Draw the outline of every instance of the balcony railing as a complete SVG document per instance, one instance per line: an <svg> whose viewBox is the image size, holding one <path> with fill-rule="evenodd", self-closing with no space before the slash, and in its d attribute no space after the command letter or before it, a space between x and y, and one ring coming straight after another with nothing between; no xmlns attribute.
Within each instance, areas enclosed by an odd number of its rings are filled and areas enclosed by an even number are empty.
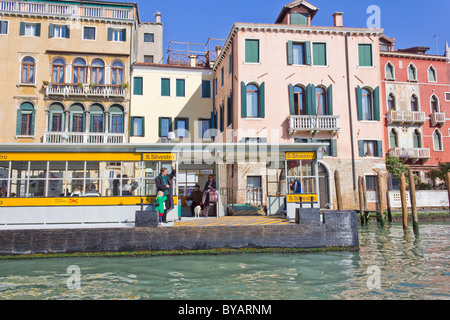
<svg viewBox="0 0 450 320"><path fill-rule="evenodd" d="M112 97L126 98L127 89L123 87L115 85L90 85L82 84L84 85L72 84L49 84L46 88L46 95L48 96L52 95L68 97L71 96L90 96L105 97L105 98Z"/></svg>
<svg viewBox="0 0 450 320"><path fill-rule="evenodd" d="M399 123L424 124L425 122L425 112L407 111L390 111L388 114L388 120L390 124L395 123Z"/></svg>
<svg viewBox="0 0 450 320"><path fill-rule="evenodd" d="M339 119L341 118L338 116L290 116L290 124L289 129L291 134L301 131L309 131L313 134L322 131L329 131L336 135L340 129Z"/></svg>
<svg viewBox="0 0 450 320"><path fill-rule="evenodd" d="M71 144L122 144L126 143L126 138L125 134L115 133L85 133L63 132L44 132L43 143L50 144L62 144L66 143Z"/></svg>
<svg viewBox="0 0 450 320"><path fill-rule="evenodd" d="M431 158L430 149L428 148L394 148L389 151L389 155L398 157L398 158L406 160L413 160L413 162L417 162L419 160L424 160L426 161Z"/></svg>
<svg viewBox="0 0 450 320"><path fill-rule="evenodd" d="M134 20L134 10L131 8L115 8L98 6L84 6L73 4L51 3L27 1L0 1L0 11L15 13L24 13L29 14L58 16L73 17L100 18L115 20Z"/></svg>
<svg viewBox="0 0 450 320"><path fill-rule="evenodd" d="M436 126L445 124L446 120L445 119L445 113L439 112L433 112L431 115L431 122L432 126Z"/></svg>

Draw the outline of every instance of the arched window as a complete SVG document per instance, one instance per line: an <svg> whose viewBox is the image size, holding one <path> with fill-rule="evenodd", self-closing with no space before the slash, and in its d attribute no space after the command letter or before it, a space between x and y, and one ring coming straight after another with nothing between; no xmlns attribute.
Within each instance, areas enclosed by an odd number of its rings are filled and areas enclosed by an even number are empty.
<svg viewBox="0 0 450 320"><path fill-rule="evenodd" d="M315 91L316 103L317 111L317 115L328 115L327 101L326 96L326 89L322 87L316 87Z"/></svg>
<svg viewBox="0 0 450 320"><path fill-rule="evenodd" d="M99 59L95 59L92 63L92 70L91 83L94 84L98 85L99 84L104 84L104 71L105 65L103 61Z"/></svg>
<svg viewBox="0 0 450 320"><path fill-rule="evenodd" d="M87 81L87 69L86 62L82 59L75 59L73 63L73 83L81 83L85 84Z"/></svg>
<svg viewBox="0 0 450 320"><path fill-rule="evenodd" d="M408 67L408 80L411 81L416 81L417 79L417 74L415 66L412 64L411 63Z"/></svg>
<svg viewBox="0 0 450 320"><path fill-rule="evenodd" d="M391 111L396 109L396 103L395 96L391 93L390 95L389 93L388 100L388 110Z"/></svg>
<svg viewBox="0 0 450 320"><path fill-rule="evenodd" d="M442 135L439 130L435 130L433 134L434 150L435 151L443 151L442 136Z"/></svg>
<svg viewBox="0 0 450 320"><path fill-rule="evenodd" d="M413 147L416 148L421 148L422 145L421 136L420 132L418 130L414 130L413 135Z"/></svg>
<svg viewBox="0 0 450 320"><path fill-rule="evenodd" d="M70 111L70 124L71 132L80 132L78 133L84 132L85 128L85 118L84 107L80 104L75 104L71 106Z"/></svg>
<svg viewBox="0 0 450 320"><path fill-rule="evenodd" d="M394 67L390 62L386 65L385 70L385 75L386 79L392 79L396 78L394 76Z"/></svg>
<svg viewBox="0 0 450 320"><path fill-rule="evenodd" d="M413 94L411 97L411 111L416 112L420 111L419 110L418 100L417 96Z"/></svg>
<svg viewBox="0 0 450 320"><path fill-rule="evenodd" d="M55 83L65 83L65 63L63 59L55 59L52 64L52 82Z"/></svg>
<svg viewBox="0 0 450 320"><path fill-rule="evenodd" d="M372 93L369 89L365 88L361 89L362 106L363 120L374 120L374 116L373 103Z"/></svg>
<svg viewBox="0 0 450 320"><path fill-rule="evenodd" d="M104 110L102 106L98 104L95 104L90 107L90 132L95 133L103 133L104 131Z"/></svg>
<svg viewBox="0 0 450 320"><path fill-rule="evenodd" d="M64 108L61 104L57 103L53 103L49 108L49 114L48 131L51 132L60 132L64 131L64 118L65 120L64 113Z"/></svg>
<svg viewBox="0 0 450 320"><path fill-rule="evenodd" d="M251 85L247 85L246 89L247 105L247 117L252 117L256 118L259 117L259 87L253 84L249 84Z"/></svg>
<svg viewBox="0 0 450 320"><path fill-rule="evenodd" d="M304 88L300 86L294 86L293 91L294 95L294 99L295 115L307 115L306 98L306 93Z"/></svg>
<svg viewBox="0 0 450 320"><path fill-rule="evenodd" d="M34 135L35 110L34 106L30 102L26 102L21 104L20 108L17 111L17 116L16 135L30 136Z"/></svg>
<svg viewBox="0 0 450 320"><path fill-rule="evenodd" d="M24 83L34 83L35 81L35 59L31 57L25 57L22 61L22 71L21 82Z"/></svg>
<svg viewBox="0 0 450 320"><path fill-rule="evenodd" d="M431 82L436 82L437 80L437 76L436 71L433 66L430 66L428 70L428 80Z"/></svg>
<svg viewBox="0 0 450 320"><path fill-rule="evenodd" d="M397 148L399 146L398 143L398 137L397 132L393 129L392 128L389 134L389 138L390 148Z"/></svg>
<svg viewBox="0 0 450 320"><path fill-rule="evenodd" d="M123 63L119 61L115 61L112 65L112 84L115 85L120 85L124 83L124 67Z"/></svg>
<svg viewBox="0 0 450 320"><path fill-rule="evenodd" d="M110 107L109 111L110 119L110 130L108 130L112 133L124 133L124 129L123 125L124 121L124 114L123 107L119 105L115 105Z"/></svg>
<svg viewBox="0 0 450 320"><path fill-rule="evenodd" d="M439 111L439 105L437 97L434 94L431 98L431 109L432 113L438 113Z"/></svg>

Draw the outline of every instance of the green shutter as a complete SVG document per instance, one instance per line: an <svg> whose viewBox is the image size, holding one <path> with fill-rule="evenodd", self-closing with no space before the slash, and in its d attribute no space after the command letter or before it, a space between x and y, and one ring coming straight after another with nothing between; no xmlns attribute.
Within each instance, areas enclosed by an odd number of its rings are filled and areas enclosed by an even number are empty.
<svg viewBox="0 0 450 320"><path fill-rule="evenodd" d="M370 44L360 44L358 45L359 57L359 66L363 66L369 67L373 66L372 55L372 45Z"/></svg>
<svg viewBox="0 0 450 320"><path fill-rule="evenodd" d="M288 41L287 46L288 65L292 65L293 63L293 41Z"/></svg>
<svg viewBox="0 0 450 320"><path fill-rule="evenodd" d="M162 137L162 119L164 118L160 117L158 119L158 137Z"/></svg>
<svg viewBox="0 0 450 320"><path fill-rule="evenodd" d="M311 59L311 43L310 41L306 41L304 46L305 50L305 55L304 53L305 59L305 63L306 65L310 65L312 64Z"/></svg>
<svg viewBox="0 0 450 320"><path fill-rule="evenodd" d="M145 117L141 117L142 119L142 130L141 137L145 137Z"/></svg>
<svg viewBox="0 0 450 320"><path fill-rule="evenodd" d="M327 90L327 103L328 115L333 115L333 87L334 86L330 85Z"/></svg>
<svg viewBox="0 0 450 320"><path fill-rule="evenodd" d="M330 156L333 157L337 157L337 141L336 139L332 139L331 141L330 148Z"/></svg>
<svg viewBox="0 0 450 320"><path fill-rule="evenodd" d="M36 37L40 37L41 33L41 23L37 23L36 26Z"/></svg>
<svg viewBox="0 0 450 320"><path fill-rule="evenodd" d="M183 79L176 79L176 96L179 97L185 97L185 80Z"/></svg>
<svg viewBox="0 0 450 320"><path fill-rule="evenodd" d="M127 29L126 28L122 30L123 41L126 42L127 40Z"/></svg>
<svg viewBox="0 0 450 320"><path fill-rule="evenodd" d="M243 118L247 118L247 97L246 86L244 82L241 82L241 117Z"/></svg>
<svg viewBox="0 0 450 320"><path fill-rule="evenodd" d="M363 120L362 100L362 90L360 86L357 86L357 101L358 119L359 121Z"/></svg>
<svg viewBox="0 0 450 320"><path fill-rule="evenodd" d="M259 63L259 40L252 39L248 39L246 40L245 41L245 62L254 63Z"/></svg>
<svg viewBox="0 0 450 320"><path fill-rule="evenodd" d="M291 13L291 25L302 26L307 26L308 24L308 14L302 13Z"/></svg>
<svg viewBox="0 0 450 320"><path fill-rule="evenodd" d="M260 85L259 92L259 117L261 118L265 118L265 83L263 83Z"/></svg>
<svg viewBox="0 0 450 320"><path fill-rule="evenodd" d="M377 142L377 157L383 157L382 141L380 140L378 141Z"/></svg>
<svg viewBox="0 0 450 320"><path fill-rule="evenodd" d="M220 132L223 132L224 130L225 121L224 120L224 107L223 103L220 107Z"/></svg>
<svg viewBox="0 0 450 320"><path fill-rule="evenodd" d="M364 140L360 140L358 141L359 151L359 155L360 157L364 157L365 156L364 147Z"/></svg>
<svg viewBox="0 0 450 320"><path fill-rule="evenodd" d="M25 29L26 25L25 22L20 22L20 34L21 36L25 35Z"/></svg>
<svg viewBox="0 0 450 320"><path fill-rule="evenodd" d="M133 94L136 95L143 95L143 78L141 77L134 77L133 80Z"/></svg>
<svg viewBox="0 0 450 320"><path fill-rule="evenodd" d="M134 117L130 117L129 133L129 136L132 137L134 136Z"/></svg>
<svg viewBox="0 0 450 320"><path fill-rule="evenodd" d="M107 33L107 41L112 41L113 39L113 30L112 28L108 28Z"/></svg>
<svg viewBox="0 0 450 320"><path fill-rule="evenodd" d="M161 81L161 96L170 96L170 79L164 78L162 78Z"/></svg>
<svg viewBox="0 0 450 320"><path fill-rule="evenodd" d="M374 113L374 120L379 121L380 121L380 100L379 87L378 87L374 90L373 95Z"/></svg>
<svg viewBox="0 0 450 320"><path fill-rule="evenodd" d="M313 43L313 65L324 66L326 66L326 44L324 43Z"/></svg>
<svg viewBox="0 0 450 320"><path fill-rule="evenodd" d="M294 96L294 89L292 84L289 84L289 99L290 111L290 115L296 115L295 109Z"/></svg>
<svg viewBox="0 0 450 320"><path fill-rule="evenodd" d="M17 111L17 115L16 128L16 135L20 135L21 131L21 111L20 107Z"/></svg>
<svg viewBox="0 0 450 320"><path fill-rule="evenodd" d="M228 109L227 110L227 126L228 126L232 125L233 121L233 117L232 94L230 94L230 95L227 99L227 105Z"/></svg>
<svg viewBox="0 0 450 320"><path fill-rule="evenodd" d="M49 25L49 38L53 38L54 36L54 31L55 25L51 23Z"/></svg>
<svg viewBox="0 0 450 320"><path fill-rule="evenodd" d="M312 84L311 84L307 86L307 114L310 115L316 115L316 105L315 86Z"/></svg>
<svg viewBox="0 0 450 320"><path fill-rule="evenodd" d="M69 39L70 37L70 26L68 25L65 26L66 30L66 38Z"/></svg>

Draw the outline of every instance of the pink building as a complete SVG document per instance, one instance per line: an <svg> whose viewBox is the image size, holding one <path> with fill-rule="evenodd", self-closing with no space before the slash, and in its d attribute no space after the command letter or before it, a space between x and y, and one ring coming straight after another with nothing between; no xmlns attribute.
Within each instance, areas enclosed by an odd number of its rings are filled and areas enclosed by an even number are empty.
<svg viewBox="0 0 450 320"><path fill-rule="evenodd" d="M216 142L291 144L317 142L326 143L323 160L319 160L319 188L321 207L336 206L334 179L335 170L340 172L345 208L358 208L357 185L358 177L365 177L368 189L369 206L375 206L375 170L385 170L384 121L380 102L381 86L379 39L382 35L382 29L346 28L343 24L343 13L337 12L333 15L334 26L330 27L312 26L313 20L319 9L306 1L295 1L284 6L274 24L240 23L234 24L214 67L215 75L214 110L217 114L217 127L220 133ZM264 199L285 195L289 187L271 185L274 179L263 165L238 164L229 168L230 185L237 193L239 202L245 201L242 194L249 187L261 188ZM279 167L276 175L282 175L289 173L290 168ZM302 185L302 191L307 193L308 185L306 180Z"/></svg>

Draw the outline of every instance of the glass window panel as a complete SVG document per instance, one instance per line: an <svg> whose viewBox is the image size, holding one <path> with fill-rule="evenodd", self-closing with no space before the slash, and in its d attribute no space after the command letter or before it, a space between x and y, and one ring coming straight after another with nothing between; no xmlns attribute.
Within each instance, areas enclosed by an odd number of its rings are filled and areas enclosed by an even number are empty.
<svg viewBox="0 0 450 320"><path fill-rule="evenodd" d="M304 44L293 44L293 62L294 64L303 65L305 64L304 53L305 51Z"/></svg>

